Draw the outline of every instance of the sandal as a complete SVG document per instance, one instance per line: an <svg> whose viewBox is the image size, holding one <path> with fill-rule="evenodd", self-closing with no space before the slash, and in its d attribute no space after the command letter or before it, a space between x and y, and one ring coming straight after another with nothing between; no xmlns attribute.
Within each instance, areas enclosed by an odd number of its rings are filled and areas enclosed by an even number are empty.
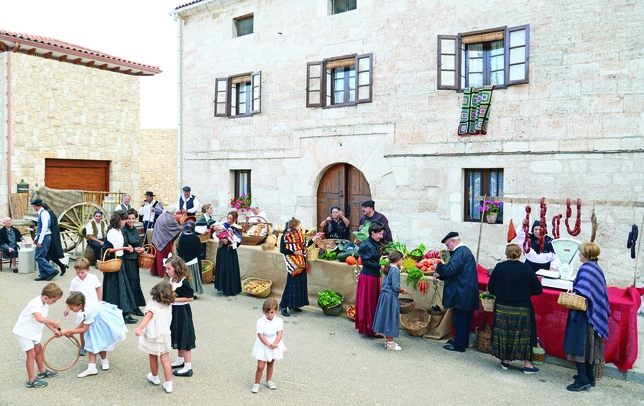
<svg viewBox="0 0 644 406"><path fill-rule="evenodd" d="M36 378L32 381L27 381L26 386L28 388L40 388L45 387L49 384L48 383L37 378Z"/></svg>
<svg viewBox="0 0 644 406"><path fill-rule="evenodd" d="M38 379L49 378L57 376L58 374L57 372L46 369L44 372L36 374Z"/></svg>

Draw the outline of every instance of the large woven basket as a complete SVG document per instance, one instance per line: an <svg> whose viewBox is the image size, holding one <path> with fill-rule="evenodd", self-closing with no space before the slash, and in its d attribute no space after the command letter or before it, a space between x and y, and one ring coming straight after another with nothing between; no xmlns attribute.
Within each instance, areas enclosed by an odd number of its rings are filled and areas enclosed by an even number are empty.
<svg viewBox="0 0 644 406"><path fill-rule="evenodd" d="M339 240L335 239L321 239L317 241L316 240L316 244L319 249L331 250L336 248Z"/></svg>
<svg viewBox="0 0 644 406"><path fill-rule="evenodd" d="M322 310L325 315L332 316L338 316L341 314L342 310L342 304L344 300L344 296L337 292L336 292L341 298L341 302L338 304L334 306L326 307L320 306L320 305L318 300L318 305Z"/></svg>
<svg viewBox="0 0 644 406"><path fill-rule="evenodd" d="M211 261L207 260L203 260L201 261L202 267L201 278L202 284L212 283L214 279L213 274L214 276L214 265ZM209 268L206 272L202 270L207 266L209 266Z"/></svg>
<svg viewBox="0 0 644 406"><path fill-rule="evenodd" d="M98 260L97 262L98 268L100 271L108 273L113 272L118 272L120 269L122 264L122 260L118 258L111 259L109 260L105 260L107 252L107 249L103 254L103 260Z"/></svg>
<svg viewBox="0 0 644 406"><path fill-rule="evenodd" d="M400 307L400 314L405 314L409 312L415 308L416 303L412 296L408 294L406 294L410 296L408 297L398 298L398 300Z"/></svg>
<svg viewBox="0 0 644 406"><path fill-rule="evenodd" d="M489 324L487 324L485 330L481 331L477 326L476 331L476 345L478 350L485 353L490 353L491 349L491 329Z"/></svg>
<svg viewBox="0 0 644 406"><path fill-rule="evenodd" d="M254 246L262 244L265 241L268 234L272 233L272 224L267 222L266 219L260 216L248 216L245 223L239 224L242 228L242 233L243 235L241 245L252 245ZM267 229L266 235L262 236L252 236L247 234L248 230L253 226L259 224L265 224ZM255 218L261 220L261 223L250 223L248 219Z"/></svg>
<svg viewBox="0 0 644 406"><path fill-rule="evenodd" d="M567 292L561 292L558 299L557 303L564 307L574 310L586 311L587 308L586 303L586 299L583 297L575 294L570 290Z"/></svg>
<svg viewBox="0 0 644 406"><path fill-rule="evenodd" d="M428 332L430 327L430 316L426 309L414 309L407 313L401 315L401 325L408 334L414 336L418 337L422 336Z"/></svg>
<svg viewBox="0 0 644 406"><path fill-rule="evenodd" d="M317 261L319 258L319 248L315 247L315 245L312 245L312 246L308 248L306 254L308 262L309 261Z"/></svg>
<svg viewBox="0 0 644 406"><path fill-rule="evenodd" d="M348 306L346 312L347 312L347 316L352 320L355 320L355 316L356 306L355 304L352 304Z"/></svg>
<svg viewBox="0 0 644 406"><path fill-rule="evenodd" d="M210 231L206 231L206 233L198 235L200 240L202 243L206 243L211 239L211 235Z"/></svg>
<svg viewBox="0 0 644 406"><path fill-rule="evenodd" d="M257 297L264 298L269 296L271 291L272 282L271 280L251 277L245 279L242 283L242 287L245 292L249 294ZM259 282L264 284L265 286L264 288L258 291L250 291L253 285L249 286L250 282Z"/></svg>
<svg viewBox="0 0 644 406"><path fill-rule="evenodd" d="M154 262L156 254L156 248L151 244L145 244L143 247L145 251L139 254L137 262L139 268L147 269L151 268ZM147 248L151 248L148 250Z"/></svg>

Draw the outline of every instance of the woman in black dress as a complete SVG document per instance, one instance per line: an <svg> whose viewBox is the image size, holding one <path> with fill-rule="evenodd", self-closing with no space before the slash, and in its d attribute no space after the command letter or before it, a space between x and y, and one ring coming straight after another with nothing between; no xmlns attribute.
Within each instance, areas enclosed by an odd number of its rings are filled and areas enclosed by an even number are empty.
<svg viewBox="0 0 644 406"><path fill-rule="evenodd" d="M178 239L177 252L178 256L183 259L191 274L191 279L190 284L195 294L194 298L197 298L196 294L203 294L203 288L201 280L201 263L200 259L203 252L202 244L197 234L194 232L195 228L195 223L192 219L183 224L183 232Z"/></svg>
<svg viewBox="0 0 644 406"><path fill-rule="evenodd" d="M178 350L178 355L177 360L171 364L172 368L182 368L172 373L176 376L184 376L188 377L193 375L191 360L191 350L195 348L196 337L193 322L191 308L189 303L193 300L194 292L190 285L190 272L181 258L177 257L172 257L165 262L165 270L176 296L174 303L172 304L171 339L172 348Z"/></svg>
<svg viewBox="0 0 644 406"><path fill-rule="evenodd" d="M289 317L288 308L297 312L302 312L301 307L305 306L309 304L308 296L306 248L322 237L322 233L318 233L312 239L307 241L300 230L300 221L294 218L287 223L287 229L280 243L280 251L284 256L288 273L285 287L280 304L281 312L285 317Z"/></svg>
<svg viewBox="0 0 644 406"><path fill-rule="evenodd" d="M234 296L241 292L241 280L237 248L242 239L241 232L236 226L238 215L237 211L230 211L227 216L227 221L223 224L224 228L227 232L227 236L219 239L219 246L216 257L215 276L215 288L219 291L223 292L226 296Z"/></svg>
<svg viewBox="0 0 644 406"><path fill-rule="evenodd" d="M130 245L134 248L134 252L125 252L121 258L124 264L124 268L134 297L135 303L137 307L131 312L136 315L142 317L144 316L143 312L138 308L146 305L145 297L142 291L141 287L138 260L139 253L143 252L142 245L138 231L133 225L138 217L137 211L133 209L127 210L127 220L125 225L122 229L124 237L124 246Z"/></svg>
<svg viewBox="0 0 644 406"><path fill-rule="evenodd" d="M343 239L348 240L350 236L349 230L350 220L344 216L342 212L338 206L333 206L331 210L331 216L326 218L325 220L320 223L320 227L322 227L324 232L324 237L328 239Z"/></svg>
<svg viewBox="0 0 644 406"><path fill-rule="evenodd" d="M542 294L542 286L532 268L527 264L520 262L522 250L518 244L509 244L506 248L505 253L507 260L496 265L493 271L488 284L489 293L496 296L494 311L494 326L491 339L491 354L499 359L501 367L506 371L509 367L509 362L515 360L523 360L525 374L531 374L540 371L531 363L532 355L532 350L537 341L536 332L536 323L531 296Z"/></svg>

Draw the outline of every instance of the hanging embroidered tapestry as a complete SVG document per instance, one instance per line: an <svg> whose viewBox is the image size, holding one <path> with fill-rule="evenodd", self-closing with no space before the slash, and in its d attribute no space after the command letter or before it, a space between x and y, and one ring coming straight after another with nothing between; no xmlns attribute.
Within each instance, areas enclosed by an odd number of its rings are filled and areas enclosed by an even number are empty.
<svg viewBox="0 0 644 406"><path fill-rule="evenodd" d="M490 110L493 86L485 86L480 88L469 88L465 89L463 96L462 110L458 132L458 136L471 135L475 135L486 134L488 125Z"/></svg>

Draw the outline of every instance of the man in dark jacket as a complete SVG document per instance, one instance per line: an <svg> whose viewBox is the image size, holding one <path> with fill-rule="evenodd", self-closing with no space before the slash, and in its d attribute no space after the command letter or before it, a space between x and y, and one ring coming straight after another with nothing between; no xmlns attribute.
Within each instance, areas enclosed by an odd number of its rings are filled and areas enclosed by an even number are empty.
<svg viewBox="0 0 644 406"><path fill-rule="evenodd" d="M455 337L453 342L446 344L443 348L452 351L464 352L469 345L469 335L473 312L479 308L477 267L475 259L470 249L461 243L458 232L450 232L442 241L451 252L448 264L438 264L436 268L436 277L444 281L443 304L445 308L453 308L452 322L455 332Z"/></svg>
<svg viewBox="0 0 644 406"><path fill-rule="evenodd" d="M12 220L9 216L4 219L4 226L0 230L0 249L1 255L3 255L5 259L9 259L14 273L18 272L16 263L16 259L18 256L18 252L19 248L18 243L25 241L19 230L12 226Z"/></svg>

